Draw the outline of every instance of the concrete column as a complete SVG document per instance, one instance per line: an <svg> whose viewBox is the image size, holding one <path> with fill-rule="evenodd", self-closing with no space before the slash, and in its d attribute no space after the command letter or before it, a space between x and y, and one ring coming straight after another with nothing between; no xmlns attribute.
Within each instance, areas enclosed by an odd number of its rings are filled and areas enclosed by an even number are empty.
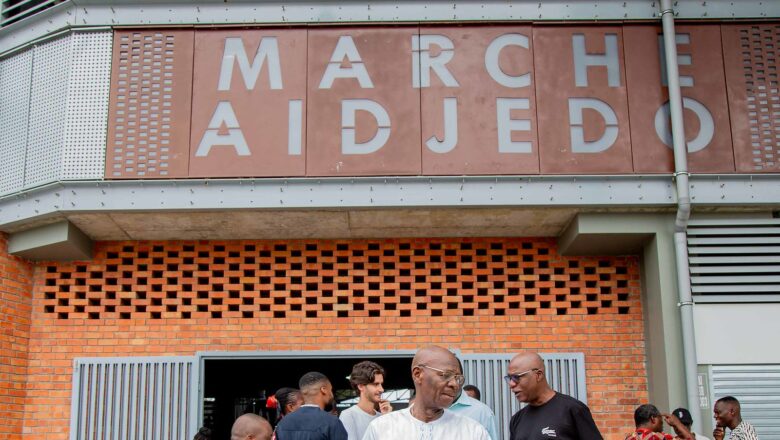
<svg viewBox="0 0 780 440"><path fill-rule="evenodd" d="M560 252L565 255L603 255L632 254L641 256L642 281L649 396L650 401L665 412L686 404L686 395L680 315L677 306L676 271L674 245L674 226L675 218L673 214L605 214L579 214L559 240Z"/></svg>

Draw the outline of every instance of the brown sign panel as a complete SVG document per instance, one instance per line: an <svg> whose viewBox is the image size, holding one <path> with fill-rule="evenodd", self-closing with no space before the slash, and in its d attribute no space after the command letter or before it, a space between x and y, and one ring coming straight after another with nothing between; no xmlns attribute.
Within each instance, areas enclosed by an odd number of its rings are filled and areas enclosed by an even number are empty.
<svg viewBox="0 0 780 440"><path fill-rule="evenodd" d="M722 54L720 50L720 27L701 24L676 27L679 74L684 106L684 123L689 152L688 163L690 171L704 173L733 172L734 166ZM656 26L624 26L624 38L626 61L626 71L629 85L629 101L634 171L640 173L674 172L674 164L669 117L668 97L663 56L662 29Z"/></svg>
<svg viewBox="0 0 780 440"><path fill-rule="evenodd" d="M533 82L533 56L530 26L475 27L422 27L415 54L421 65L418 74L421 93L423 175L495 174L537 174L539 170L536 130L536 109Z"/></svg>
<svg viewBox="0 0 780 440"><path fill-rule="evenodd" d="M780 42L776 24L740 24L721 26L726 77L728 84L728 92L732 134L737 172L751 173L780 172L780 119L776 116L780 110L780 94L778 86L777 72L780 68L780 57L778 53Z"/></svg>
<svg viewBox="0 0 780 440"><path fill-rule="evenodd" d="M290 176L305 175L306 105L306 57L307 31L302 29L285 29L251 30L237 29L220 31L204 30L196 33L195 42L192 125L190 152L190 175L194 177Z"/></svg>
<svg viewBox="0 0 780 440"><path fill-rule="evenodd" d="M564 27L552 26L534 28L533 34L536 90L541 172L546 174L607 173L632 173L632 163L622 37L622 27Z"/></svg>
<svg viewBox="0 0 780 440"><path fill-rule="evenodd" d="M194 31L190 30L117 30L114 35L105 177L114 179L159 178L188 177L189 126L192 94L193 44Z"/></svg>
<svg viewBox="0 0 780 440"><path fill-rule="evenodd" d="M310 110L307 127L307 176L388 175L416 175L421 173L420 140L420 90L412 87L412 37L418 34L418 28L390 28L368 27L315 29L309 30L308 61L308 106Z"/></svg>

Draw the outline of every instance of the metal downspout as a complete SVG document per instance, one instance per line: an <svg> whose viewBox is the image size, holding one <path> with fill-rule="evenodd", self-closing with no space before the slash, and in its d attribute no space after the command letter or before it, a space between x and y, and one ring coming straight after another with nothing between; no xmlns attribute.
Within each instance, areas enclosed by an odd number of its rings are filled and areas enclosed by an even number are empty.
<svg viewBox="0 0 780 440"><path fill-rule="evenodd" d="M689 265L687 247L687 226L691 211L689 193L689 174L687 166L687 147L683 119L683 106L680 88L672 0L662 0L660 4L667 74L675 169L675 177L677 196L677 211L674 236L679 300L678 305L681 317L685 377L687 401L687 408L693 412L699 408L697 380L697 364L693 320L693 305L691 293ZM692 429L701 433L700 417L694 417Z"/></svg>

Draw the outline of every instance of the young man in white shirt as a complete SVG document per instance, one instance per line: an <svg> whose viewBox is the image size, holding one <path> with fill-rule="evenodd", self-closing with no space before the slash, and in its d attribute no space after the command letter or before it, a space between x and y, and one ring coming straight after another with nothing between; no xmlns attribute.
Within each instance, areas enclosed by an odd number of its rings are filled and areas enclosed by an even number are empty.
<svg viewBox="0 0 780 440"><path fill-rule="evenodd" d="M358 404L342 412L339 418L347 431L349 440L361 440L370 422L381 415L392 411L392 407L388 401L382 399L383 388L384 370L380 365L370 361L363 361L354 365L349 378L351 385L359 394Z"/></svg>

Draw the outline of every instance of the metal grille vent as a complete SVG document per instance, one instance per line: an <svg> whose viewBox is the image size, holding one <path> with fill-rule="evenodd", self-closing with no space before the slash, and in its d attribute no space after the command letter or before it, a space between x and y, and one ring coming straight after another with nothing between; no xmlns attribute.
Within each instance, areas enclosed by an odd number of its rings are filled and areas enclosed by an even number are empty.
<svg viewBox="0 0 780 440"><path fill-rule="evenodd" d="M24 187L29 188L57 180L61 167L63 139L70 60L71 38L61 38L35 47L29 115L29 128Z"/></svg>
<svg viewBox="0 0 780 440"><path fill-rule="evenodd" d="M740 44L742 51L749 117L753 170L780 170L780 112L780 95L776 70L780 65L775 49L780 45L780 25L755 25L740 30Z"/></svg>
<svg viewBox="0 0 780 440"><path fill-rule="evenodd" d="M29 105L33 51L29 50L0 61L0 128L0 183L0 194L10 193L21 189L24 182L25 149L27 142L27 121Z"/></svg>
<svg viewBox="0 0 780 440"><path fill-rule="evenodd" d="M179 439L192 438L197 422L197 390L198 376L194 357L152 357L148 358L106 358L76 359L74 364L70 440L93 439Z"/></svg>
<svg viewBox="0 0 780 440"><path fill-rule="evenodd" d="M517 400L503 380L503 376L507 373L509 363L514 355L476 354L464 354L460 356L462 361L466 383L476 385L482 392L481 400L494 410L499 433L505 439L509 439L509 423L511 416L521 408ZM541 354L545 361L546 377L552 388L559 392L572 396L587 404L585 376L584 353L556 353L554 354Z"/></svg>
<svg viewBox="0 0 780 440"><path fill-rule="evenodd" d="M109 31L98 33L76 33L71 36L72 44L72 62L68 87L67 108L67 121L65 128L61 179L66 180L89 179L102 179L104 172L106 137L110 81L110 68L112 35Z"/></svg>
<svg viewBox="0 0 780 440"><path fill-rule="evenodd" d="M688 230L688 245L692 291L695 302L716 302L777 301L780 297L780 219L762 218L699 218L691 220Z"/></svg>
<svg viewBox="0 0 780 440"><path fill-rule="evenodd" d="M0 28L20 20L33 15L64 1L65 0L2 0L0 3L0 11L2 11L0 18Z"/></svg>
<svg viewBox="0 0 780 440"><path fill-rule="evenodd" d="M721 365L712 367L711 380L713 390L713 396L715 400L729 395L735 397L740 401L742 417L754 426L759 437L763 440L780 440L780 365Z"/></svg>

